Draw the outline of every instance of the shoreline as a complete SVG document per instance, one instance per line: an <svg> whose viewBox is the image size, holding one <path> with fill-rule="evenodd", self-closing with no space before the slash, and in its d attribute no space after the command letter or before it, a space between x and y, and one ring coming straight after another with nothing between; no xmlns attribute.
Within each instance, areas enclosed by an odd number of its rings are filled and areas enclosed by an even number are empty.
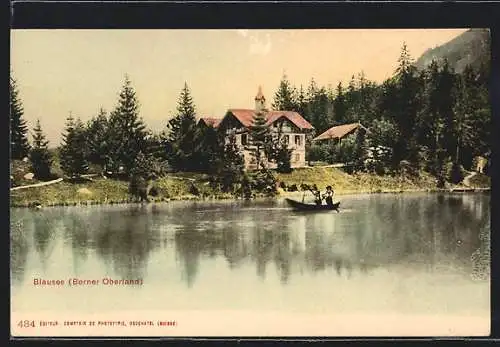
<svg viewBox="0 0 500 347"><path fill-rule="evenodd" d="M56 207L85 206L98 206L121 205L137 205L155 203L166 203L174 201L193 201L197 202L214 201L244 201L245 199L231 195L225 194L218 196L211 196L207 197L191 195L183 195L171 197L150 198L149 201L136 201L132 198L128 198L105 201L95 200L58 201L44 204L39 208ZM462 187L454 187L452 188L437 188L415 189L395 189L357 190L340 190L335 192L335 196L353 196L383 194L401 194L424 193L458 193L462 194L479 193L491 193L491 187L486 188ZM295 192L288 192L282 191L275 195L269 196L263 194L259 194L249 200L294 198L298 199L302 198L303 192L299 191ZM31 201L24 203L10 203L10 208L34 208L38 201ZM311 195L306 192L306 196Z"/></svg>

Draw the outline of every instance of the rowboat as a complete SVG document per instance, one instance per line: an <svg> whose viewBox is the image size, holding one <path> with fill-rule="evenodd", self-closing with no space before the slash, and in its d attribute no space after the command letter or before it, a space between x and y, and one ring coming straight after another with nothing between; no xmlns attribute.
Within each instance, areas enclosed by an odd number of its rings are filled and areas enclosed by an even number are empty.
<svg viewBox="0 0 500 347"><path fill-rule="evenodd" d="M335 210L339 213L339 208L340 202L337 202L332 205L328 205L324 204L320 205L304 203L296 201L291 199L285 198L286 202L294 209L296 210L307 211L318 211Z"/></svg>

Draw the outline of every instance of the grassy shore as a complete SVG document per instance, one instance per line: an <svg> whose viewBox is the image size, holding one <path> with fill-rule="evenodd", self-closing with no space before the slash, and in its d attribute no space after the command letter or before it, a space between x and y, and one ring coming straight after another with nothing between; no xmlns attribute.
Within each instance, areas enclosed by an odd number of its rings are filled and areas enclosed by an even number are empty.
<svg viewBox="0 0 500 347"><path fill-rule="evenodd" d="M288 187L295 184L300 189L301 184L316 184L320 190L324 190L327 185L332 185L336 195L364 193L403 192L430 191L438 191L435 178L425 173L416 178L397 176L380 176L366 173L348 174L337 168L314 167L294 170L291 174L277 174L278 185L281 181ZM95 179L80 183L71 183L64 181L46 186L16 190L10 192L10 206L15 207L26 207L38 204L45 206L109 204L134 202L128 193L128 182L110 179L94 178ZM155 182L158 194L154 197L150 197L151 201L189 200L224 199L231 199L235 196L214 191L210 188L205 175L184 173L185 174L174 174L161 178ZM478 188L490 187L489 177L481 175L470 181L471 185ZM277 193L282 196L292 196L303 193L286 191L280 188ZM192 194L193 184L198 190L196 195ZM449 186L448 189L460 186Z"/></svg>

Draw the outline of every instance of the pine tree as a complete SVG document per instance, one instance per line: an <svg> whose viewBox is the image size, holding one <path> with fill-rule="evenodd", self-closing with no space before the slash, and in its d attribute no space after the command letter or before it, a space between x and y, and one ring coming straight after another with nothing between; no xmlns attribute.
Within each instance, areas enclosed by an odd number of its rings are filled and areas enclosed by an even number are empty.
<svg viewBox="0 0 500 347"><path fill-rule="evenodd" d="M307 120L310 120L309 116L307 113L307 98L302 86L301 84L297 97L297 112Z"/></svg>
<svg viewBox="0 0 500 347"><path fill-rule="evenodd" d="M326 130L331 127L332 120L331 119L333 116L333 108L329 100L327 92L324 87L319 88L311 85L310 89L312 94L309 95L309 109L310 121L311 123L318 133L320 133Z"/></svg>
<svg viewBox="0 0 500 347"><path fill-rule="evenodd" d="M33 131L32 138L33 136L33 145L30 151L29 156L33 172L35 177L40 180L46 180L51 178L51 173L52 157L48 149L48 142L43 132L41 127L40 120L37 120L36 125Z"/></svg>
<svg viewBox="0 0 500 347"><path fill-rule="evenodd" d="M78 178L88 171L88 165L86 149L86 134L84 125L78 117L76 121L70 113L67 119L65 131L63 134L63 143L60 149L60 162L61 168L66 175L71 179Z"/></svg>
<svg viewBox="0 0 500 347"><path fill-rule="evenodd" d="M299 111L299 106L297 100L297 95L296 89L292 86L288 80L287 76L284 74L281 81L277 91L274 96L274 100L272 106L273 110Z"/></svg>
<svg viewBox="0 0 500 347"><path fill-rule="evenodd" d="M416 137L414 129L417 118L417 113L420 106L420 101L419 97L421 82L416 75L417 70L407 48L406 43L403 44L400 56L398 60L399 65L396 71L395 79L396 85L396 97L394 101L394 119L399 129L400 137L394 152L395 165L399 165L400 160L409 160L412 164L416 165L418 160L418 150Z"/></svg>
<svg viewBox="0 0 500 347"><path fill-rule="evenodd" d="M338 83L336 90L336 96L333 103L333 108L334 120L332 125L338 124L342 124L345 122L346 118L346 102L344 92L344 90L341 82Z"/></svg>
<svg viewBox="0 0 500 347"><path fill-rule="evenodd" d="M28 140L28 128L24 119L23 118L24 112L21 100L20 100L16 82L13 78L10 78L10 143L11 159L22 159L28 155L30 148Z"/></svg>
<svg viewBox="0 0 500 347"><path fill-rule="evenodd" d="M223 134L218 132L215 128L211 126L205 127L196 127L194 142L195 147L194 150L196 157L195 162L198 163L198 170L205 173L214 173L217 162L224 149L224 139L222 138Z"/></svg>
<svg viewBox="0 0 500 347"><path fill-rule="evenodd" d="M270 130L265 117L265 114L261 112L258 112L254 115L252 124L250 127L250 138L251 148L253 149L252 154L254 158L256 165L257 169L266 168L266 164L267 158L265 158L266 144L268 143L270 135Z"/></svg>
<svg viewBox="0 0 500 347"><path fill-rule="evenodd" d="M196 134L196 109L187 83L185 83L178 100L177 113L168 123L168 128L169 132L167 136L167 141L169 149L168 157L170 165L177 170L186 170L190 171L198 167L194 161L196 155L194 139Z"/></svg>
<svg viewBox="0 0 500 347"><path fill-rule="evenodd" d="M123 167L123 171L128 174L132 168L136 157L140 151L144 151L146 146L145 135L145 125L142 119L139 115L139 103L135 91L132 86L128 75L126 75L124 84L120 93L118 103L114 110L111 113L109 120L109 132L108 136L110 148L109 154L109 165L114 172L120 171L120 166Z"/></svg>
<svg viewBox="0 0 500 347"><path fill-rule="evenodd" d="M220 185L223 192L231 192L236 184L241 183L244 177L244 158L240 151L236 142L236 136L231 132L228 136L227 141L223 148L223 152L219 157L216 163L216 174L211 176L212 185Z"/></svg>
<svg viewBox="0 0 500 347"><path fill-rule="evenodd" d="M96 116L88 122L86 130L86 150L88 157L88 161L93 164L99 165L104 172L106 169L106 164L108 160L109 144L108 134L109 134L107 113L102 107Z"/></svg>

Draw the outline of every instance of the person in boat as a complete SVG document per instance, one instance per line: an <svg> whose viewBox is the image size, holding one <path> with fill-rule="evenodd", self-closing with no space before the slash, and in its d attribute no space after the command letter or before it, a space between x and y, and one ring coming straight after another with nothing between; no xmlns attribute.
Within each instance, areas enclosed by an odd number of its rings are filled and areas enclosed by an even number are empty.
<svg viewBox="0 0 500 347"><path fill-rule="evenodd" d="M311 191L314 196L316 205L322 205L322 201L321 194L319 190L315 184L312 188L310 188Z"/></svg>
<svg viewBox="0 0 500 347"><path fill-rule="evenodd" d="M323 198L324 198L327 205L332 206L333 204L333 196L334 192L331 186L327 186L326 188L326 192L324 193Z"/></svg>

